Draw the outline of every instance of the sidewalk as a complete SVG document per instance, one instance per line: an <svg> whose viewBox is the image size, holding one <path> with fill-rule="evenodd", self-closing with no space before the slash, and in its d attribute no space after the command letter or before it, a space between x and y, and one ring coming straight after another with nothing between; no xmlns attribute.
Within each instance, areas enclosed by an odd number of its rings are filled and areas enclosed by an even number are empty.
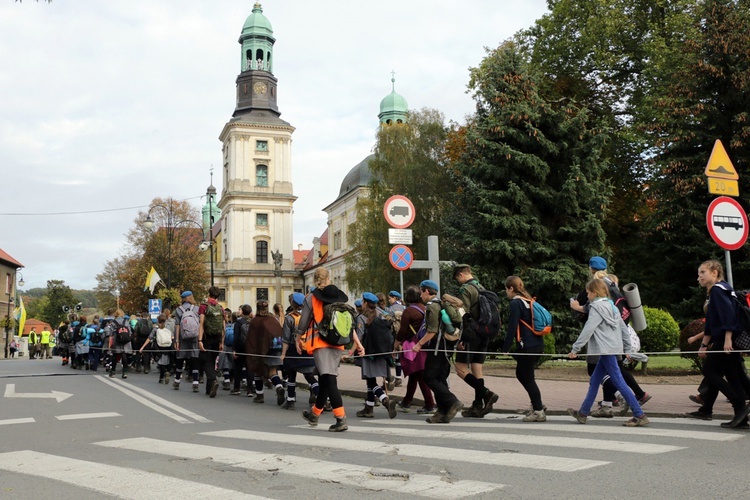
<svg viewBox="0 0 750 500"><path fill-rule="evenodd" d="M697 386L691 385L641 384L642 389L653 397L644 407L645 413L650 416L667 417L682 417L685 413L697 410L699 406L688 399L689 395L697 393ZM578 408L583 400L588 388L588 383L554 380L537 380L548 414L567 414L567 407ZM519 382L514 378L487 376L485 380L485 386L500 396L499 402L494 405L494 411L501 413L515 413L520 409L527 409L531 406L528 396ZM360 368L350 364L342 364L339 371L338 384L342 394L363 399L366 395L366 383L361 378ZM452 372L449 378L450 389L467 408L474 398L474 390ZM720 393L714 408L714 420L731 419L733 412L730 405ZM406 383L401 387L396 387L391 394L396 400L400 400L406 392ZM416 391L414 404L419 406L423 403L419 389Z"/></svg>

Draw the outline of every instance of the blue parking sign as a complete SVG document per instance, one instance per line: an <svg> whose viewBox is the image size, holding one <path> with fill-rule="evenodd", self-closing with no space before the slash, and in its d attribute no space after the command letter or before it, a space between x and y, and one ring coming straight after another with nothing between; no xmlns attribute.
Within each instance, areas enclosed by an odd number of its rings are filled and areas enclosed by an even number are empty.
<svg viewBox="0 0 750 500"><path fill-rule="evenodd" d="M149 302L149 314L153 315L157 315L161 314L162 307L162 303L161 299L150 299Z"/></svg>

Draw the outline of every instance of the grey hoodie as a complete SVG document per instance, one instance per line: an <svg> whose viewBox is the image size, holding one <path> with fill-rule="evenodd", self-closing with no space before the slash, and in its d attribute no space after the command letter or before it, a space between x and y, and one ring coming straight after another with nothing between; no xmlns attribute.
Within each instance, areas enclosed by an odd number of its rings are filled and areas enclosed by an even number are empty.
<svg viewBox="0 0 750 500"><path fill-rule="evenodd" d="M572 348L572 352L579 353L588 342L588 355L607 355L629 353L631 349L629 332L616 307L609 298L597 299L590 305L588 318L581 333Z"/></svg>

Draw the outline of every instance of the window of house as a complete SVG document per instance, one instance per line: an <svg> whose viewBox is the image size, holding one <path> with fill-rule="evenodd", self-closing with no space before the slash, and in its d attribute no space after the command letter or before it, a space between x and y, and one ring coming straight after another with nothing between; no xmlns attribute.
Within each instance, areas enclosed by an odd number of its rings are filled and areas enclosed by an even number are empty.
<svg viewBox="0 0 750 500"><path fill-rule="evenodd" d="M260 213L256 214L256 226L268 226L268 214L264 213Z"/></svg>
<svg viewBox="0 0 750 500"><path fill-rule="evenodd" d="M256 244L256 263L268 263L268 241L258 241Z"/></svg>
<svg viewBox="0 0 750 500"><path fill-rule="evenodd" d="M256 291L256 297L257 301L259 301L263 300L268 301L269 294L268 293L268 288L257 288Z"/></svg>
<svg viewBox="0 0 750 500"><path fill-rule="evenodd" d="M264 140L257 140L256 143L256 150L258 151L262 151L267 152L268 150L268 141Z"/></svg>
<svg viewBox="0 0 750 500"><path fill-rule="evenodd" d="M258 165L256 168L256 185L260 187L268 187L268 166L264 165Z"/></svg>
<svg viewBox="0 0 750 500"><path fill-rule="evenodd" d="M340 250L341 248L341 241L342 243L341 235L341 231L337 231L334 233L333 240L333 244L334 250Z"/></svg>

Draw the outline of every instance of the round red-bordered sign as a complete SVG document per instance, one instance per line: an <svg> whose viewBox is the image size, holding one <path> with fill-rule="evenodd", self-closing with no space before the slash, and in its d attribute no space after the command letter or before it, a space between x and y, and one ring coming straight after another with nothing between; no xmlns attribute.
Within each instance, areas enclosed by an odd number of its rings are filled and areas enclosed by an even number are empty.
<svg viewBox="0 0 750 500"><path fill-rule="evenodd" d="M400 195L393 195L384 203L384 216L389 225L398 229L403 229L408 228L414 222L416 215L414 206L410 200L404 196Z"/></svg>
<svg viewBox="0 0 750 500"><path fill-rule="evenodd" d="M706 215L706 222L709 233L714 241L721 247L727 250L736 250L742 247L746 242L748 235L748 221L747 214L739 203L732 198L723 196L713 200L709 206Z"/></svg>
<svg viewBox="0 0 750 500"><path fill-rule="evenodd" d="M404 245L395 245L389 253L389 261L396 270L403 271L410 268L414 261L413 254L410 248Z"/></svg>

